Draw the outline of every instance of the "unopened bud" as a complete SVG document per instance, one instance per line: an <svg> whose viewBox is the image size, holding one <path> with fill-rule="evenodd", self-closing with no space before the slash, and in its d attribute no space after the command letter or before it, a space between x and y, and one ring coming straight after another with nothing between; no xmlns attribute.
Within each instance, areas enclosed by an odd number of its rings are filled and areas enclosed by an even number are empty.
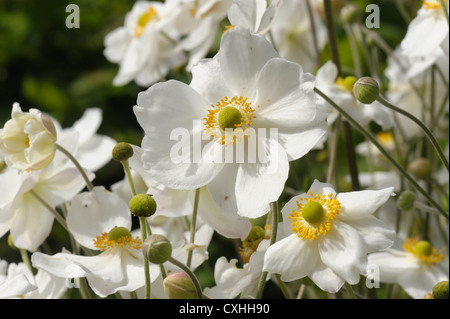
<svg viewBox="0 0 450 319"><path fill-rule="evenodd" d="M114 160L121 162L128 160L129 158L133 156L134 152L132 146L129 144L124 142L120 142L115 145L115 146L112 151L112 156Z"/></svg>
<svg viewBox="0 0 450 319"><path fill-rule="evenodd" d="M344 21L351 24L352 23L358 22L361 16L360 10L358 6L354 4L348 4L343 7L340 12L340 18Z"/></svg>
<svg viewBox="0 0 450 319"><path fill-rule="evenodd" d="M413 192L409 191L404 191L399 197L397 204L397 205L401 210L405 211L409 211L414 207L415 199L416 201L416 196Z"/></svg>
<svg viewBox="0 0 450 319"><path fill-rule="evenodd" d="M138 194L134 196L133 196L130 201L129 203L129 207L132 214L139 217L150 217L156 212L157 206L156 202L152 196L147 194Z"/></svg>
<svg viewBox="0 0 450 319"><path fill-rule="evenodd" d="M417 178L419 179L426 180L430 178L432 170L431 163L428 159L424 158L417 158L410 162L408 166L408 171L412 174Z"/></svg>
<svg viewBox="0 0 450 319"><path fill-rule="evenodd" d="M167 295L171 299L197 299L197 294L194 283L190 277L184 272L176 272L168 275L163 281L164 289Z"/></svg>
<svg viewBox="0 0 450 319"><path fill-rule="evenodd" d="M449 281L441 281L434 286L432 292L433 299L449 299Z"/></svg>
<svg viewBox="0 0 450 319"><path fill-rule="evenodd" d="M380 90L378 82L374 79L370 77L362 77L356 81L353 87L353 92L355 96L358 101L364 104L370 104L374 102L379 96Z"/></svg>
<svg viewBox="0 0 450 319"><path fill-rule="evenodd" d="M172 246L169 240L165 236L157 234L152 234L144 241L143 246L144 257L152 263L157 264L161 264L167 261L171 257L172 251Z"/></svg>

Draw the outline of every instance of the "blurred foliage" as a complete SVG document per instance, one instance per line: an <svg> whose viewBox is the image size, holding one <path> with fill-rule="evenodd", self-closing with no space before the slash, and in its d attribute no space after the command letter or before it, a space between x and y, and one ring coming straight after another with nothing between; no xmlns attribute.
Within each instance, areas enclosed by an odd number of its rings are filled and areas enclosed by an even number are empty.
<svg viewBox="0 0 450 319"><path fill-rule="evenodd" d="M112 81L119 67L107 61L103 54L105 35L123 24L125 15L132 7L135 1L129 0L0 0L0 128L9 119L13 102L19 102L24 111L32 107L48 113L55 118L65 127L71 126L87 108L96 107L103 109L103 122L98 132L110 136L116 140L140 145L142 133L132 110L138 93L146 89L132 82L122 87L113 86ZM393 49L398 45L406 32L408 21L398 10L397 3L403 3L408 16L414 17L420 5L420 0L348 0L360 6L363 22L366 16L365 7L372 3L380 6L380 29L374 29ZM309 188L314 178L325 180L327 153L320 151L315 151L300 159L291 163L291 172L286 186L296 190ZM204 286L211 286L214 282L212 271L216 259L224 255L228 258L235 256L235 247L225 238L215 235L210 247L210 260L196 272ZM335 18L341 62L344 70L353 70L353 61L348 39L337 14ZM123 177L122 167L117 163L112 162L97 173L95 184L108 186ZM65 231L57 224L42 249L55 252L64 247L70 247ZM66 7L73 3L80 7L80 28L67 28L65 22L70 12L66 12ZM0 241L0 255L4 260L8 254L14 254L10 260L20 261L20 254L9 249L5 235ZM182 70L173 70L168 77L188 82L189 78ZM279 296L276 285L271 284L264 297ZM337 166L345 168L338 173L343 176L347 173L345 160L343 156L338 158ZM331 58L326 45L321 56L322 63ZM280 204L290 199L291 194L287 192L280 197ZM219 32L211 56L217 50L220 39ZM385 58L381 52L380 61L384 64ZM345 181L338 187L345 190ZM315 292L311 290L311 296L316 297ZM356 144L360 137L356 135ZM365 73L368 69L363 64Z"/></svg>

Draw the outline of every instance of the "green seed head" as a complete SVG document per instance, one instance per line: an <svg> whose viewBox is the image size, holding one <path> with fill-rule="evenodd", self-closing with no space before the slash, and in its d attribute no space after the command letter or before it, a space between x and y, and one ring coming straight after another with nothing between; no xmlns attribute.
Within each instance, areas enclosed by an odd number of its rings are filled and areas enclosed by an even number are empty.
<svg viewBox="0 0 450 319"><path fill-rule="evenodd" d="M143 248L144 256L152 263L157 264L161 264L167 261L171 257L172 251L172 246L169 240L165 236L157 234L152 234L144 241Z"/></svg>
<svg viewBox="0 0 450 319"><path fill-rule="evenodd" d="M319 222L323 217L325 213L323 206L318 202L315 201L311 201L309 202L303 206L302 213L303 218L309 223L312 224Z"/></svg>
<svg viewBox="0 0 450 319"><path fill-rule="evenodd" d="M132 157L134 153L133 149L130 144L123 142L121 142L116 144L112 151L112 156L114 160L121 162L125 161Z"/></svg>
<svg viewBox="0 0 450 319"><path fill-rule="evenodd" d="M422 255L429 256L433 253L432 252L433 249L431 245L428 241L422 240L424 241L420 241L415 245L414 250L418 253Z"/></svg>
<svg viewBox="0 0 450 319"><path fill-rule="evenodd" d="M434 286L432 292L433 299L449 299L449 281L441 281Z"/></svg>
<svg viewBox="0 0 450 319"><path fill-rule="evenodd" d="M362 77L356 81L353 87L353 92L355 96L358 101L364 104L370 104L374 102L378 98L380 91L379 85L377 81L370 77Z"/></svg>
<svg viewBox="0 0 450 319"><path fill-rule="evenodd" d="M108 240L114 241L118 241L120 238L125 237L131 237L131 233L128 229L124 227L116 226L110 230L107 236Z"/></svg>
<svg viewBox="0 0 450 319"><path fill-rule="evenodd" d="M134 196L133 196L129 203L129 207L132 214L139 217L150 217L156 212L157 206L156 202L152 196L147 194L139 194Z"/></svg>
<svg viewBox="0 0 450 319"><path fill-rule="evenodd" d="M222 130L229 129L233 129L237 127L237 125L241 124L242 120L242 115L240 111L236 108L231 106L228 106L224 108L219 112L218 119L219 126Z"/></svg>

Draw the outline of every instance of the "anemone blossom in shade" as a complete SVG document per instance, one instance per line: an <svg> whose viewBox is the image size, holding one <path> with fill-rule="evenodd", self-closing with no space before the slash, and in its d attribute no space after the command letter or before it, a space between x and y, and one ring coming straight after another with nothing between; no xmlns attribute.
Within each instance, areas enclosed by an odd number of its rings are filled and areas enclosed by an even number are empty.
<svg viewBox="0 0 450 319"><path fill-rule="evenodd" d="M76 241L84 247L101 252L93 256L85 256L75 255L64 251L51 256L38 252L34 253L31 259L34 267L45 270L56 276L66 278L76 278L85 277L93 291L99 296L104 297L119 291L133 291L145 285L144 266L144 259L141 248L142 244L141 238L131 235L131 214L126 203L121 198L102 187L94 187L93 192L84 192L74 197L67 215L67 226ZM151 278L156 278L159 274L159 269L156 265L150 267Z"/></svg>
<svg viewBox="0 0 450 319"><path fill-rule="evenodd" d="M136 1L132 9L126 16L124 25L107 34L104 40L105 47L104 52L105 57L111 62L119 64L119 70L113 81L114 85L119 86L124 85L133 80L140 86L148 86L160 80L165 77L171 68L183 64L185 61L184 53L180 51L176 42L179 37L179 33L171 26L174 7L178 1L167 1L163 3L155 1Z"/></svg>
<svg viewBox="0 0 450 319"><path fill-rule="evenodd" d="M445 257L443 251L439 251L435 248L427 241L420 241L417 239L407 238L403 244L403 250L395 249L389 249L385 251L373 253L369 255L369 263L379 266L380 281L390 283L398 283L406 292L411 297L417 299L421 299L425 298L426 294L430 293L435 285L439 282L449 280L449 274L448 261L445 261Z"/></svg>
<svg viewBox="0 0 450 319"><path fill-rule="evenodd" d="M142 143L144 167L156 181L170 188L187 190L199 188L206 185L213 199L224 212L236 212L242 217L256 218L268 212L270 202L277 200L282 191L288 175L289 161L297 159L309 152L326 132L327 127L326 118L328 114L325 109L316 104L314 90L314 79L312 75L303 73L301 66L280 58L269 42L261 35L251 34L247 29L236 27L224 33L219 53L212 59L205 59L193 69L193 79L189 86L176 80L156 84L145 92L140 93L134 111L138 121L145 133Z"/></svg>
<svg viewBox="0 0 450 319"><path fill-rule="evenodd" d="M13 167L21 171L39 170L44 168L52 162L56 151L56 141L57 135L55 127L52 121L39 110L32 108L27 112L23 112L19 104L14 102L11 114L11 119L7 121L2 129L0 129L0 153L9 167Z"/></svg>
<svg viewBox="0 0 450 319"><path fill-rule="evenodd" d="M448 52L448 46L449 26L443 9L439 0L427 0L422 2L422 6L418 11L417 15L410 23L406 34L401 43L401 47L403 54L412 57L425 57L436 52L437 51ZM444 0L447 6L448 8L448 0Z"/></svg>
<svg viewBox="0 0 450 319"><path fill-rule="evenodd" d="M393 188L388 188L376 191L369 190L337 194L332 185L321 183L315 180L308 192L292 198L282 209L283 218L282 231L287 236L270 246L265 254L263 270L272 273L281 275L281 279L285 281L291 281L308 276L318 287L327 292L334 293L338 291L344 283L355 284L359 282L361 274L365 273L368 260L367 254L376 251L386 249L392 245L395 233L383 223L371 214L387 201L392 194Z"/></svg>

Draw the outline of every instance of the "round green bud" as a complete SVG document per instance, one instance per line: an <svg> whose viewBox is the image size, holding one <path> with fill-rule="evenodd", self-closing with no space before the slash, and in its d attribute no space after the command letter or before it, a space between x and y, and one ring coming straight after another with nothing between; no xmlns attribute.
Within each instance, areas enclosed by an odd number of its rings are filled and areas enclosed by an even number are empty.
<svg viewBox="0 0 450 319"><path fill-rule="evenodd" d="M314 201L309 202L303 206L302 213L303 218L309 223L312 224L319 222L323 217L325 213L324 210L323 206L318 202Z"/></svg>
<svg viewBox="0 0 450 319"><path fill-rule="evenodd" d="M442 281L438 283L433 287L432 292L433 299L449 299L449 281Z"/></svg>
<svg viewBox="0 0 450 319"><path fill-rule="evenodd" d="M194 283L190 277L184 272L175 272L169 274L163 281L164 290L170 299L197 299L197 294Z"/></svg>
<svg viewBox="0 0 450 319"><path fill-rule="evenodd" d="M152 234L144 241L143 246L144 257L152 263L157 264L161 264L167 261L171 257L172 253L172 246L169 240L165 236L157 234Z"/></svg>
<svg viewBox="0 0 450 319"><path fill-rule="evenodd" d="M237 127L237 125L241 124L242 120L242 115L240 111L236 108L231 106L228 106L224 108L219 112L218 119L219 127L223 130L228 129L233 129Z"/></svg>
<svg viewBox="0 0 450 319"><path fill-rule="evenodd" d="M359 8L357 5L353 4L347 4L341 9L340 14L340 19L344 21L351 24L359 21L361 17L361 13Z"/></svg>
<svg viewBox="0 0 450 319"><path fill-rule="evenodd" d="M128 160L129 158L133 156L134 152L132 146L129 144L124 142L120 142L115 145L115 146L112 151L112 156L114 160L121 162Z"/></svg>
<svg viewBox="0 0 450 319"><path fill-rule="evenodd" d="M399 197L397 203L397 205L401 210L406 211L410 211L414 206L414 205L416 198L416 194L411 191L404 191Z"/></svg>
<svg viewBox="0 0 450 319"><path fill-rule="evenodd" d="M118 241L120 238L125 237L131 237L131 233L127 228L118 226L116 226L110 230L107 236L108 240L114 241Z"/></svg>
<svg viewBox="0 0 450 319"><path fill-rule="evenodd" d="M380 90L378 82L374 79L370 77L362 77L356 81L353 87L353 91L354 95L358 101L364 104L370 104L374 102L379 96Z"/></svg>
<svg viewBox="0 0 450 319"><path fill-rule="evenodd" d="M418 179L427 180L431 177L432 169L431 163L428 159L424 158L417 158L415 159L409 163L407 170Z"/></svg>
<svg viewBox="0 0 450 319"><path fill-rule="evenodd" d="M420 254L425 256L429 256L432 254L433 248L429 242L425 240L424 240L417 242L417 243L414 248L415 251Z"/></svg>
<svg viewBox="0 0 450 319"><path fill-rule="evenodd" d="M150 217L156 212L157 206L156 202L152 196L147 194L139 194L132 197L129 203L129 207L132 214L139 217Z"/></svg>

